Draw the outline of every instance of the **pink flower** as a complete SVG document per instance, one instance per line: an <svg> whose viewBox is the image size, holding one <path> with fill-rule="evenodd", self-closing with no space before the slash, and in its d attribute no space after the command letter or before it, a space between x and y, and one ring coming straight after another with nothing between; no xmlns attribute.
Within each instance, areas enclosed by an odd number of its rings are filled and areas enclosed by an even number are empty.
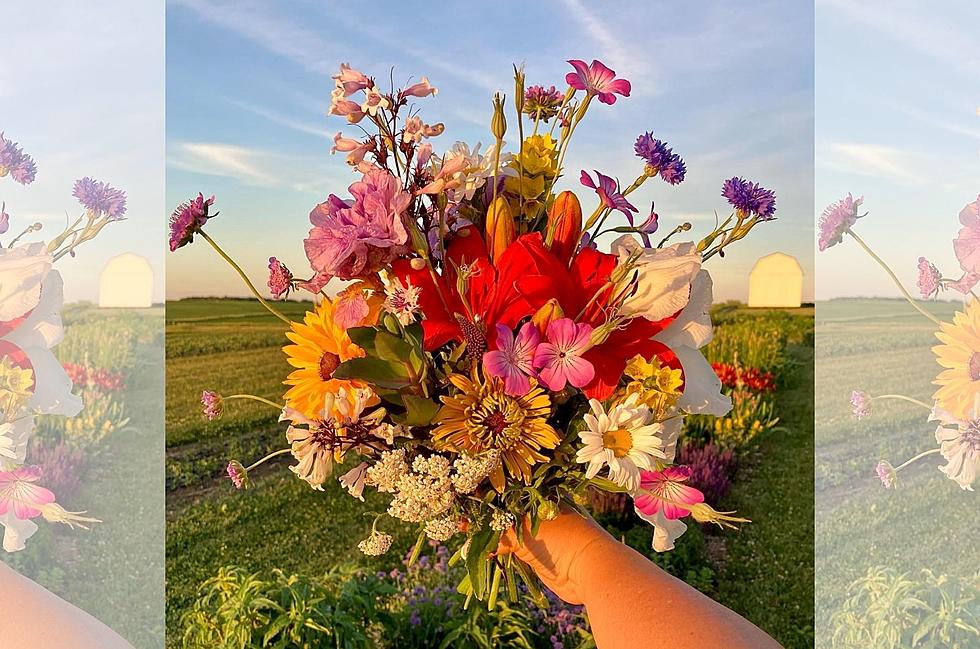
<svg viewBox="0 0 980 649"><path fill-rule="evenodd" d="M231 460L226 467L226 472L236 489L246 489L251 485L249 478L248 473L244 466L237 460Z"/></svg>
<svg viewBox="0 0 980 649"><path fill-rule="evenodd" d="M350 166L357 166L364 158L366 154L374 148L374 140L368 139L363 142L352 138L343 137L342 133L338 132L334 137L334 145L331 149L331 155L339 151L348 153L346 161Z"/></svg>
<svg viewBox="0 0 980 649"><path fill-rule="evenodd" d="M268 286L273 297L278 300L288 295L292 288L293 276L287 267L275 257L269 257L269 271Z"/></svg>
<svg viewBox="0 0 980 649"><path fill-rule="evenodd" d="M221 417L223 413L223 400L221 396L215 392L206 389L202 394L201 402L204 407L203 412L205 416L209 421L213 421Z"/></svg>
<svg viewBox="0 0 980 649"><path fill-rule="evenodd" d="M40 467L24 466L9 472L0 472L0 517L6 514L12 509L16 519L25 520L41 516L43 506L55 502L56 498L53 492L35 484L41 477Z"/></svg>
<svg viewBox="0 0 980 649"><path fill-rule="evenodd" d="M871 416L872 412L872 397L867 393L861 390L853 390L850 400L852 411L856 419L861 420Z"/></svg>
<svg viewBox="0 0 980 649"><path fill-rule="evenodd" d="M953 243L954 251L964 273L962 277L954 283L950 283L949 287L965 294L980 282L980 195L976 201L965 206L958 216L963 227Z"/></svg>
<svg viewBox="0 0 980 649"><path fill-rule="evenodd" d="M566 74L566 81L573 89L584 90L590 94L597 95L600 102L611 105L617 100L613 93L629 98L632 86L628 80L615 78L615 72L597 60L593 60L591 66L587 66L583 60L568 60L576 71Z"/></svg>
<svg viewBox="0 0 980 649"><path fill-rule="evenodd" d="M335 93L332 98L331 105L327 114L346 117L349 123L355 124L361 121L364 117L364 113L361 108L361 105L355 102L344 98L342 93Z"/></svg>
<svg viewBox="0 0 980 649"><path fill-rule="evenodd" d="M7 232L9 228L9 214L5 212L5 202L0 207L0 234L3 234Z"/></svg>
<svg viewBox="0 0 980 649"><path fill-rule="evenodd" d="M540 334L534 323L528 322L522 326L516 338L510 328L500 323L496 325L497 336L496 341L496 349L485 353L483 357L484 368L487 374L503 379L506 394L517 397L526 395L530 389L530 377L535 375L533 364L536 350L540 342Z"/></svg>
<svg viewBox="0 0 980 649"><path fill-rule="evenodd" d="M885 489L894 488L896 483L896 470L890 463L884 460L878 462L875 468L875 472Z"/></svg>
<svg viewBox="0 0 980 649"><path fill-rule="evenodd" d="M818 245L821 252L842 242L844 233L852 227L861 216L857 215L858 209L863 203L863 196L856 199L849 193L845 197L825 208L819 222L819 230Z"/></svg>
<svg viewBox="0 0 980 649"><path fill-rule="evenodd" d="M209 209L216 199L213 195L209 199L204 199L203 194L199 193L197 197L178 206L172 214L170 222L170 238L169 245L172 252L192 242L195 234L199 233L208 220L218 214L209 215Z"/></svg>
<svg viewBox="0 0 980 649"><path fill-rule="evenodd" d="M436 95L439 90L431 85L426 77L422 77L421 82L414 84L403 90L399 94L400 99L410 96L418 97L421 98L430 95Z"/></svg>
<svg viewBox="0 0 980 649"><path fill-rule="evenodd" d="M676 520L684 517L691 513L689 506L704 502L704 497L701 491L686 484L692 472L688 466L670 466L661 471L641 471L639 493L634 499L635 508L643 515L653 516L661 512L667 520Z"/></svg>
<svg viewBox="0 0 980 649"><path fill-rule="evenodd" d="M542 381L551 391L560 391L568 384L580 388L591 382L595 373L593 364L581 356L591 348L592 327L585 323L577 324L569 318L563 318L552 321L547 327L546 334L548 341L540 344L534 354L533 367L538 370Z"/></svg>
<svg viewBox="0 0 980 649"><path fill-rule="evenodd" d="M414 142L417 144L424 138L434 137L444 133L445 127L441 122L431 126L423 123L420 117L414 116L406 119L402 137L403 143Z"/></svg>
<svg viewBox="0 0 980 649"><path fill-rule="evenodd" d="M346 291L336 298L334 305L334 320L337 325L344 329L348 329L360 326L364 320L370 313L370 307L364 294L364 291L359 290L355 291Z"/></svg>
<svg viewBox="0 0 980 649"><path fill-rule="evenodd" d="M340 73L331 77L335 80L337 88L343 91L343 96L346 97L360 90L364 90L372 85L371 81L367 76L360 72L351 68L350 64L342 63Z"/></svg>
<svg viewBox="0 0 980 649"><path fill-rule="evenodd" d="M923 298L930 298L937 294L942 287L942 276L938 269L924 257L920 257L918 261L918 287Z"/></svg>
<svg viewBox="0 0 980 649"><path fill-rule="evenodd" d="M373 116L377 115L378 110L384 110L390 108L390 101L375 88L373 87L365 92L365 100L361 106L362 111Z"/></svg>
<svg viewBox="0 0 980 649"><path fill-rule="evenodd" d="M349 185L354 201L345 201L331 194L326 201L316 206L309 216L313 227L304 243L305 251L314 271L325 276L351 279L376 272L407 251L408 233L402 218L412 199L411 195L402 189L399 180L389 173L379 169L372 169L365 174L362 180Z"/></svg>
<svg viewBox="0 0 980 649"><path fill-rule="evenodd" d="M598 180L598 187L594 182L589 174L582 170L580 180L584 186L594 189L605 207L611 210L620 210L626 217L632 226L633 220L633 213L639 212L637 208L627 201L620 191L615 180L595 170Z"/></svg>

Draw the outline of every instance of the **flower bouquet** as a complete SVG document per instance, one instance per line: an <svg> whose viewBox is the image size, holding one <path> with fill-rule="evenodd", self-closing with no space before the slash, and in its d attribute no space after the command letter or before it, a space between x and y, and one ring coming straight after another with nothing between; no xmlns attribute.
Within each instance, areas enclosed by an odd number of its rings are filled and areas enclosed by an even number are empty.
<svg viewBox="0 0 980 649"><path fill-rule="evenodd" d="M899 472L919 460L938 454L947 462L939 470L965 490L972 491L980 465L980 300L974 290L980 282L980 196L959 212L961 228L953 242L953 251L960 266L958 278L945 277L936 266L922 256L918 260L918 288L922 299L933 299L945 290L963 295L964 308L954 314L953 322L943 322L917 302L888 265L854 230L858 220L868 215L859 213L864 199L848 195L825 209L819 222L819 249L823 251L842 243L847 235L887 272L911 306L937 326L936 336L940 343L932 348L940 369L933 383L937 388L930 403L902 394L882 394L873 396L862 390L853 390L850 401L854 416L859 420L872 416L875 401L899 400L915 404L929 412L929 422L936 422L935 445L896 466L885 460L879 460L874 471L886 489L897 488Z"/></svg>
<svg viewBox="0 0 980 649"><path fill-rule="evenodd" d="M641 219L629 196L646 182L681 183L687 172L682 158L649 132L637 137L638 176L627 188L603 173L580 171L589 213L574 192L556 190L573 134L588 113L630 95L630 84L601 63L572 60L566 90L525 85L525 72L515 67L514 126L508 127L504 96L493 97L490 146L484 151L459 142L439 156L432 143L446 128L424 122L413 102L438 93L426 78L405 88L383 90L375 79L342 64L328 111L363 130L365 138L334 137L333 152L343 152L359 179L349 186L349 199L332 194L310 212L311 230L303 243L312 273L298 278L275 257L270 259L268 286L274 300L305 289L318 301L302 322L293 322L277 311L208 233L215 200L201 194L176 209L170 222L172 251L202 237L237 270L257 299L285 323L289 343L283 349L292 370L281 405L249 394L223 398L210 390L201 396L207 418L216 419L231 398L259 399L280 410L288 447L267 456L292 455L292 472L318 490L333 474L356 499L368 488L390 495L387 516L418 526L417 556L425 541L467 537L453 561L465 560L464 592L479 599L495 599L502 581L513 596L519 578L536 588L528 567L515 557L494 554L502 535L512 529L519 540L565 508L581 508L592 489L631 495L638 514L654 526L653 546L666 551L685 529L684 518L726 526L745 520L712 508L688 481L690 469L673 464L679 432L688 413L724 415L731 407L718 378L699 350L711 339L712 280L702 264L775 215L775 193L738 177L725 181L722 192L734 211L698 242L670 242L692 226L682 223L654 243L660 220L654 210ZM370 556L387 552L393 538L383 531L382 514L358 548ZM267 458L247 467L231 461L226 470L237 488L250 486L249 471ZM348 282L334 297L324 290L333 279ZM516 130L519 145L506 152L504 136ZM614 236L608 252L598 250L598 241Z"/></svg>
<svg viewBox="0 0 980 649"><path fill-rule="evenodd" d="M97 236L106 225L123 219L126 209L126 193L88 177L76 181L73 194L85 208L82 214L49 242L18 242L43 228L40 223L31 224L0 248L0 525L4 526L3 550L13 552L24 549L26 541L38 530L36 518L81 527L98 521L79 512L70 512L56 502L55 493L39 484L45 479L39 467L27 463L29 445L38 415L74 416L80 412L83 401L72 393L72 381L51 350L63 337L61 314L64 282L53 264L66 255L74 256L79 246ZM24 186L35 181L37 169L32 157L0 133L0 178L8 177ZM0 235L6 234L11 226L5 203L0 208Z"/></svg>

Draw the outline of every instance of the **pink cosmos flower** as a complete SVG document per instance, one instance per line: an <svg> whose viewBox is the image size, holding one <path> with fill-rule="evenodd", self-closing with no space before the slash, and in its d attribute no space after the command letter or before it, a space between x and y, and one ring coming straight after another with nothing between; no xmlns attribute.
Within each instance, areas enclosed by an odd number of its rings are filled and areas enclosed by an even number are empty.
<svg viewBox="0 0 980 649"><path fill-rule="evenodd" d="M193 242L194 234L199 233L208 220L218 214L209 214L210 207L215 201L214 195L205 200L202 193L197 197L186 202L177 207L171 217L170 224L170 251L175 251L179 248Z"/></svg>
<svg viewBox="0 0 980 649"><path fill-rule="evenodd" d="M364 90L372 85L370 80L367 76L360 72L351 68L350 64L342 63L339 74L332 76L338 89L342 89L344 98L349 96L360 90Z"/></svg>
<svg viewBox="0 0 980 649"><path fill-rule="evenodd" d="M586 323L577 324L569 318L563 318L552 321L548 326L546 332L547 341L538 346L534 354L533 367L538 370L541 380L551 391L560 391L568 384L581 388L593 380L595 372L593 364L581 356L591 348L592 327Z"/></svg>
<svg viewBox="0 0 980 649"><path fill-rule="evenodd" d="M430 85L430 84L427 78L423 76L420 82L412 85L407 88L400 91L399 96L400 99L411 96L422 98L431 95L435 96L438 92L438 89Z"/></svg>
<svg viewBox="0 0 980 649"><path fill-rule="evenodd" d="M665 518L669 520L676 520L691 514L688 506L704 502L704 496L701 491L686 484L692 473L691 468L684 466L672 466L660 471L649 471L641 470L639 494L634 497L634 505L641 514L652 517L662 511Z"/></svg>
<svg viewBox="0 0 980 649"><path fill-rule="evenodd" d="M497 349L485 353L483 357L484 368L487 374L503 379L506 394L517 397L526 395L530 389L530 377L535 375L533 364L536 349L540 343L540 334L534 323L528 322L521 327L516 338L511 328L499 323L496 326L497 333L496 344Z"/></svg>
<svg viewBox="0 0 980 649"><path fill-rule="evenodd" d="M618 210L626 216L631 225L633 224L633 213L639 212L637 208L630 203L621 193L615 180L595 170L598 180L597 186L589 174L582 170L580 180L583 185L594 190L605 207L612 210Z"/></svg>
<svg viewBox="0 0 980 649"><path fill-rule="evenodd" d="M942 287L942 276L938 269L924 257L920 257L918 261L918 287L923 298L929 298L935 296Z"/></svg>
<svg viewBox="0 0 980 649"><path fill-rule="evenodd" d="M960 213L959 217L962 227L953 243L954 251L964 273L962 277L954 283L950 283L949 287L965 294L971 290L980 282L980 195L976 201L967 205Z"/></svg>
<svg viewBox="0 0 980 649"><path fill-rule="evenodd" d="M268 286L273 297L278 300L285 296L287 296L292 289L293 275L285 265L275 257L269 257L269 271Z"/></svg>
<svg viewBox="0 0 980 649"><path fill-rule="evenodd" d="M616 99L615 94L619 94L625 97L630 97L631 85L628 80L615 78L615 72L597 60L593 60L592 64L588 67L583 60L568 60L576 71L566 74L566 82L573 88L598 96L600 102L611 105L615 103Z"/></svg>
<svg viewBox="0 0 980 649"><path fill-rule="evenodd" d="M373 168L365 174L362 180L349 185L354 201L345 201L331 194L326 201L316 206L309 216L313 227L303 244L312 269L323 276L351 279L375 272L407 251L408 233L401 217L413 199L410 194L402 190L400 181L388 172Z"/></svg>

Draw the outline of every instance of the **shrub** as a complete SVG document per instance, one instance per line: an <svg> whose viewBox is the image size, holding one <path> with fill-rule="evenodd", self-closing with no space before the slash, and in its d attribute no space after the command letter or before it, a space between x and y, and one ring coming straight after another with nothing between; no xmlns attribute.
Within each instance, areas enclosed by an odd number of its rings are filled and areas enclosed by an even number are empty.
<svg viewBox="0 0 980 649"><path fill-rule="evenodd" d="M692 415L685 420L685 437L690 442L703 445L713 442L724 449L737 449L745 446L761 432L775 428L779 420L774 415L774 408L772 402L764 396L744 388L736 388L730 392L733 406L729 414L720 418L703 415Z"/></svg>
<svg viewBox="0 0 980 649"><path fill-rule="evenodd" d="M677 463L690 467L692 473L689 483L704 493L707 502L716 504L726 495L731 487L737 464L735 455L732 449L724 449L714 444L709 444L702 446L685 442L680 448L677 455Z"/></svg>
<svg viewBox="0 0 980 649"><path fill-rule="evenodd" d="M111 434L124 428L129 422L122 403L114 397L98 389L84 389L78 392L84 405L82 412L75 417L43 416L38 418L37 433L42 438L52 442L62 441L75 448L90 449L98 446Z"/></svg>
<svg viewBox="0 0 980 649"><path fill-rule="evenodd" d="M83 450L71 446L63 442L54 442L37 439L32 443L28 458L30 463L41 467L44 485L54 491L62 501L68 499L77 489L88 465L87 456Z"/></svg>
<svg viewBox="0 0 980 649"><path fill-rule="evenodd" d="M853 582L849 587L850 596L830 620L833 628L832 645L835 649L863 649L870 646L879 649L896 649L908 647L963 649L980 645L980 572L969 578L955 579L922 570L918 579L914 579L907 573L899 573L888 568L871 567L865 576Z"/></svg>

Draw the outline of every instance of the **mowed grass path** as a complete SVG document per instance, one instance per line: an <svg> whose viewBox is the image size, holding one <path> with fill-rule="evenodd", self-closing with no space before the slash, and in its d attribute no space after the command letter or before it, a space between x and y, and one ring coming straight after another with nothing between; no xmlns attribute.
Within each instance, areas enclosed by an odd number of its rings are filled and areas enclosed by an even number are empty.
<svg viewBox="0 0 980 649"><path fill-rule="evenodd" d="M818 647L830 647L829 618L848 595L847 585L876 564L911 573L926 568L952 575L972 574L976 567L976 539L980 537L977 494L964 491L936 470L943 462L939 456L930 456L900 473L898 490L884 490L872 470L880 458L897 465L915 454L935 447L935 425L927 422L928 410L898 401L875 401L872 418L856 422L848 402L852 389L863 389L874 395L900 393L929 403L934 388L931 384L939 369L930 348L936 344L935 326L904 302L892 300L841 300L819 303L816 345L816 549L816 615ZM943 320L950 320L956 305L936 302L927 307Z"/></svg>

